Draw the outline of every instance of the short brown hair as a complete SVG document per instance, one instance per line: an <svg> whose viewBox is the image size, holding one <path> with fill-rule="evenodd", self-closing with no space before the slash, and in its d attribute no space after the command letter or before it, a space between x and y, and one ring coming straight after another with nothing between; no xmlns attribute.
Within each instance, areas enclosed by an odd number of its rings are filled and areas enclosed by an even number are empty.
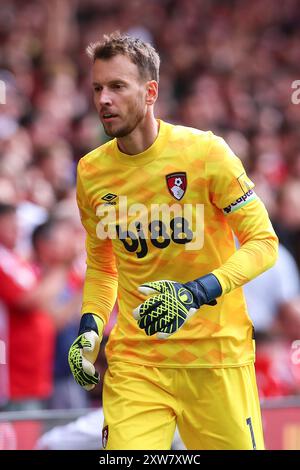
<svg viewBox="0 0 300 470"><path fill-rule="evenodd" d="M125 35L123 35L118 32L111 33L113 34L103 36L103 41L89 44L86 50L87 54L92 60L94 62L98 59L107 60L119 54L127 56L133 63L137 65L141 77L147 80L154 80L159 81L159 73L160 59L156 50L148 43L146 43L139 39Z"/></svg>

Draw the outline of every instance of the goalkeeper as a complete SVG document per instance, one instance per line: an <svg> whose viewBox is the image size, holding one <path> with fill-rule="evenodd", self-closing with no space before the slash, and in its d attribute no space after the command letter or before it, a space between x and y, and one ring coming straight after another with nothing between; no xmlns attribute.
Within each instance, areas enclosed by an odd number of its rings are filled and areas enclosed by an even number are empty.
<svg viewBox="0 0 300 470"><path fill-rule="evenodd" d="M117 298L119 311L117 322L110 335L106 350L108 368L104 378L103 401L105 422L102 431L103 447L107 449L170 449L176 424L187 449L264 449L264 442L254 368L255 351L253 326L248 314L242 288L244 284L272 266L276 260L278 242L263 204L254 192L254 184L247 176L241 162L223 140L212 133L170 124L154 117L154 105L158 95L159 57L153 47L139 40L115 33L88 47L88 53L92 60L94 102L105 133L113 139L93 151L79 161L77 177L77 200L86 234L87 266L83 297L82 314L78 336L70 348L69 363L76 381L89 391L99 382L99 376L94 366L104 328ZM235 249L234 233L241 248Z"/></svg>

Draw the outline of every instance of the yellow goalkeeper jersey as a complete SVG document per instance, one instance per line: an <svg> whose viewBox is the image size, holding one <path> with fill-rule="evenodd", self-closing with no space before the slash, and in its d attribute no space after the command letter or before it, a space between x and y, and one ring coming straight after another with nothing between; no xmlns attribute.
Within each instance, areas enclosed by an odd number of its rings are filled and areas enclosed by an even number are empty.
<svg viewBox="0 0 300 470"><path fill-rule="evenodd" d="M118 305L117 322L110 335L106 350L108 362L119 361L162 367L228 367L246 364L254 360L253 326L249 317L241 286L274 264L277 251L277 239L263 204L255 194L254 185L247 176L241 162L222 139L214 134L159 121L159 133L154 143L142 153L132 156L120 152L116 138L94 150L81 159L78 166L77 197L82 221L87 233L87 269L84 290L82 313L96 313L106 324L117 297ZM184 283L211 272L215 273L222 286L223 294L214 306L204 306L177 332L166 340L159 340L138 328L131 312L146 299L136 288L145 282L167 279ZM235 247L234 233L241 244L238 251Z"/></svg>

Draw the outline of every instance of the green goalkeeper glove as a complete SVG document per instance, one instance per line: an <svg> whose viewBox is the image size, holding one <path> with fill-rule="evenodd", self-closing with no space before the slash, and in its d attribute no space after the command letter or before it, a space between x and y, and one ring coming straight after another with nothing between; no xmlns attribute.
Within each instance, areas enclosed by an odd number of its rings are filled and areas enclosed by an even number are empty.
<svg viewBox="0 0 300 470"><path fill-rule="evenodd" d="M215 298L222 294L222 288L217 278L212 273L181 285L179 282L164 280L145 283L137 289L145 295L157 294L149 298L134 310L133 314L140 328L145 330L146 335L152 335L157 334L158 339L164 339L178 331L191 316L204 304L213 305L217 304Z"/></svg>
<svg viewBox="0 0 300 470"><path fill-rule="evenodd" d="M68 356L69 365L76 382L88 391L93 389L100 379L98 372L95 369L94 364L99 353L103 330L103 322L99 317L91 313L86 313L82 315L77 339L73 343L70 348Z"/></svg>

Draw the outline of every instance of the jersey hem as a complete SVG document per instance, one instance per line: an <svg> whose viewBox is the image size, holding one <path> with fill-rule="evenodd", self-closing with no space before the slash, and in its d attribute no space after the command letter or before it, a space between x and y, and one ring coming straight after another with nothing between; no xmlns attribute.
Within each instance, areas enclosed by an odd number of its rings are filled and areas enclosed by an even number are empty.
<svg viewBox="0 0 300 470"><path fill-rule="evenodd" d="M255 357L254 359L244 362L240 363L226 364L216 364L210 365L198 364L194 365L172 364L163 364L151 363L123 360L108 360L108 366L113 364L120 363L134 364L136 365L149 367L162 368L203 368L218 369L238 367L242 367L251 364L255 362Z"/></svg>

